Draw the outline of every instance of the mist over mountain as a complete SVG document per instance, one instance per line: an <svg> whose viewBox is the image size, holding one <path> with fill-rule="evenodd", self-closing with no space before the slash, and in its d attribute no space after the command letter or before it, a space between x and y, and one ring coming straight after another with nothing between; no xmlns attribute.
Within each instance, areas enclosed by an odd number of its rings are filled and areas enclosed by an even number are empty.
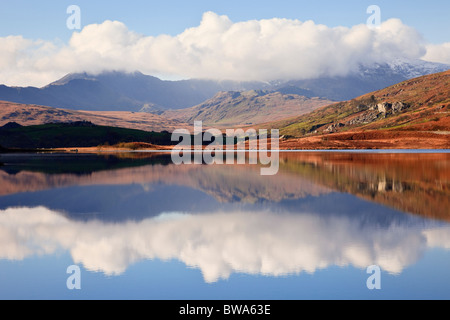
<svg viewBox="0 0 450 320"><path fill-rule="evenodd" d="M382 89L400 82L421 76L441 72L450 69L450 65L429 62L421 60L402 60L398 59L390 63L381 64L361 65L357 71L346 76L318 78L314 79L284 81L274 82L272 86L274 90L284 93L298 94L310 97L322 97L330 100L341 101L350 100L364 94Z"/></svg>
<svg viewBox="0 0 450 320"><path fill-rule="evenodd" d="M129 73L114 71L106 72L96 75L85 73L76 73L70 74L42 88L30 87L11 87L0 85L0 100L29 104L35 104L76 110L117 111L143 111L160 113L168 109L183 109L197 105L211 98L219 92L226 91L268 90L285 94L298 94L309 98L314 97L337 101L348 100L369 92L375 91L405 80L422 75L444 71L450 69L449 65L427 62L419 60L399 60L389 64L374 64L367 66L360 66L359 70L346 76L331 77L301 80L280 80L268 82L245 82L192 79L188 80L166 81L139 72Z"/></svg>
<svg viewBox="0 0 450 320"><path fill-rule="evenodd" d="M210 98L219 91L240 90L249 90L261 87L262 83L248 83L229 81L197 80L164 81L152 76L146 75L139 72L130 73L111 71L96 75L85 73L76 73L70 74L42 88L28 87L14 87L0 86L0 100L30 104L30 103L62 108L82 110L111 111L138 111L144 107L154 110L177 109L186 108L200 103Z"/></svg>

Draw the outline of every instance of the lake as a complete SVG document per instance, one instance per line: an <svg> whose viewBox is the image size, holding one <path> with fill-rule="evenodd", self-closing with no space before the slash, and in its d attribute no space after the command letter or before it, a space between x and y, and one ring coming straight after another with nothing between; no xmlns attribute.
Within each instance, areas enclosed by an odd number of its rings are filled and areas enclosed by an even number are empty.
<svg viewBox="0 0 450 320"><path fill-rule="evenodd" d="M174 165L169 154L140 152L99 154L0 154L0 299L262 299L285 300L314 299L450 299L450 154L446 151L420 152L392 152L280 152L279 172L272 176L261 176L259 165L244 164L202 165Z"/></svg>

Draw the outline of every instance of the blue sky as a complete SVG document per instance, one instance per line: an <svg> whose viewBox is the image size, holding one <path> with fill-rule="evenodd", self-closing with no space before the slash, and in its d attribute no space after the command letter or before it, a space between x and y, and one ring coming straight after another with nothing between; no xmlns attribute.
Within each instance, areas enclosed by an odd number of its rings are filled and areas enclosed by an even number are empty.
<svg viewBox="0 0 450 320"><path fill-rule="evenodd" d="M231 0L224 1L210 0L181 1L177 0L155 1L142 0L118 1L97 0L93 1L79 0L62 1L48 0L39 1L25 0L6 1L2 0L0 14L0 36L15 35L22 35L27 38L51 40L57 38L63 40L68 40L72 32L64 26L67 18L66 9L70 4L77 4L81 9L83 26L94 23L100 23L106 20L118 20L124 22L131 30L148 35L168 34L175 35L187 28L197 26L204 12L211 11L221 15L227 15L234 22L256 19L285 18L304 21L309 20L329 26L350 26L366 22L368 15L365 11L369 5L375 4L381 7L382 21L392 18L399 18L404 23L415 28L431 43L450 42L450 0L413 1L397 0L393 1L373 0L347 0L343 1L327 0L308 1L296 0L265 0L253 1Z"/></svg>
<svg viewBox="0 0 450 320"><path fill-rule="evenodd" d="M166 79L195 78L268 81L278 79L302 79L326 76L342 76L354 71L361 65L420 59L433 62L450 64L450 0L421 1L350 0L344 1L325 0L311 1L289 0L271 1L205 0L183 1L178 0L156 1L134 0L126 1L48 0L40 1L22 0L8 1L0 0L0 84L19 86L43 86L73 72L139 71ZM81 30L70 30L66 23L70 15L66 10L71 4L80 7ZM365 24L369 16L366 8L375 4L381 9L381 25L376 29Z"/></svg>

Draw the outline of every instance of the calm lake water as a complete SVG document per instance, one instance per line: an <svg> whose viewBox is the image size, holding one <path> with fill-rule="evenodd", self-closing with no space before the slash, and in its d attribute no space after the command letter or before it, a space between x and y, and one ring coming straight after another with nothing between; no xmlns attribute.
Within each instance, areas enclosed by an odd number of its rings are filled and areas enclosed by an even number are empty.
<svg viewBox="0 0 450 320"><path fill-rule="evenodd" d="M133 153L94 155L44 154L38 155L0 154L0 299L304 299L450 299L450 153L289 152L280 154L279 172L273 176L260 176L260 165L173 165L169 154ZM80 283L81 289L68 290L67 280L78 272L67 273L68 266L80 267L79 277L70 283ZM380 283L380 289L368 289L367 280L372 276L370 283ZM380 267L380 273L368 273L367 268L373 265Z"/></svg>

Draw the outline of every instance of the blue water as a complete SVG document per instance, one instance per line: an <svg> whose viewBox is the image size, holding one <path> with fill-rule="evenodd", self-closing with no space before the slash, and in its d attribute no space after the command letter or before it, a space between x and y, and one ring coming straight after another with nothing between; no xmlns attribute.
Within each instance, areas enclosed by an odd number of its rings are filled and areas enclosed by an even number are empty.
<svg viewBox="0 0 450 320"><path fill-rule="evenodd" d="M300 162L294 171L282 162L279 175L272 177L260 177L259 170L246 166L204 166L190 167L174 166L162 160L107 160L106 165L103 158L89 158L81 170L74 156L66 169L54 170L51 156L43 160L24 158L0 158L6 164L0 172L0 265L0 299L263 299L286 300L311 299L450 299L450 224L446 218L431 219L417 212L408 212L397 206L379 202L375 192L371 201L363 197L367 183L358 180L351 192L342 191L342 185L351 186L353 178L378 179L379 169L353 167L356 175L345 176L341 171L303 163L301 159L287 160ZM70 265L79 265L81 289L69 290L65 282L71 275L66 272ZM379 265L381 289L368 289L366 281L370 275L365 270L371 265ZM450 163L445 158L427 165L446 169ZM436 195L437 203L429 203L430 211L446 198L445 187L441 199ZM401 181L403 192L411 192L411 181ZM417 188L417 197L428 191ZM327 182L334 179L339 182L335 187ZM380 190L382 196L394 191ZM449 184L444 176L441 185Z"/></svg>

